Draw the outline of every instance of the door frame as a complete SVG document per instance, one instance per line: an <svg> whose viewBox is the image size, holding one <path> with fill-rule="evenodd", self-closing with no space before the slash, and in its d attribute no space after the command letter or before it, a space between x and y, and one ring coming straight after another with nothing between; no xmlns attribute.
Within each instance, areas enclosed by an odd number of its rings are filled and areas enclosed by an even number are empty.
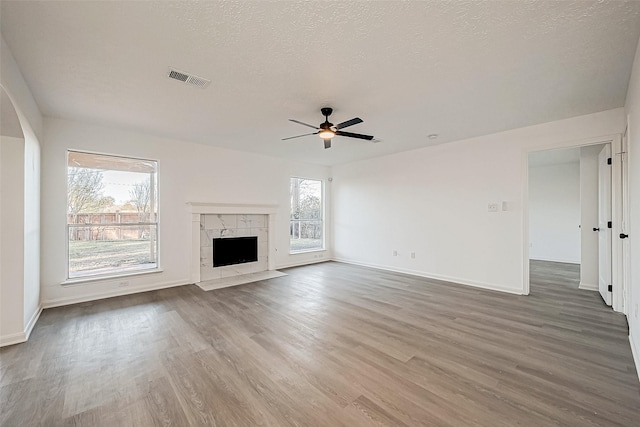
<svg viewBox="0 0 640 427"><path fill-rule="evenodd" d="M625 119L625 129L621 137L621 180L622 187L621 191L622 203L621 216L622 214L621 229L621 233L629 234L630 207L629 200L630 200L629 185L629 168L630 115L626 115ZM631 268L630 247L629 240L617 239L620 241L621 253L622 258L621 263L622 268L621 273L621 277L623 285L624 297L622 303L622 312L628 316L631 314Z"/></svg>
<svg viewBox="0 0 640 427"><path fill-rule="evenodd" d="M613 158L613 153L611 144L605 144L598 154L597 159L598 189L597 187L598 199L598 221L597 225L598 229L597 237L598 245L598 290L603 299L608 306L613 306L613 291L609 288L613 283L613 272L614 268L612 256L613 252L614 237L612 228L609 228L608 223L613 224L614 219L613 214L613 179L612 162L608 161ZM602 201L601 197L607 197L610 199ZM604 187L608 185L608 189Z"/></svg>
<svg viewBox="0 0 640 427"><path fill-rule="evenodd" d="M627 292L623 283L623 265L621 239L616 237L621 233L621 224L623 216L622 209L622 177L621 134L615 134L580 140L567 141L557 144L545 146L527 147L522 150L522 186L521 190L522 198L521 202L522 210L521 223L523 247L522 252L522 264L523 278L522 295L530 295L530 278L529 257L530 253L529 224L529 155L536 152L561 149L572 148L602 144L611 144L612 162L612 219L613 223L612 232L614 238L612 242L612 308L616 311L623 311L623 292Z"/></svg>

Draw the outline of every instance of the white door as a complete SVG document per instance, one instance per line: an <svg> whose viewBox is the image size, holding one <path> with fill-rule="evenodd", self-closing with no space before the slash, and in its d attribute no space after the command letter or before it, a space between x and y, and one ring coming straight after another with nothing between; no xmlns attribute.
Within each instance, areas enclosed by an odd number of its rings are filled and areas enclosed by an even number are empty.
<svg viewBox="0 0 640 427"><path fill-rule="evenodd" d="M612 209L611 184L612 180L611 167L608 159L611 158L611 148L608 143L599 154L599 177L598 200L599 206L598 210L599 246L599 291L603 299L607 305L611 306L612 302L612 292L609 290L612 283L611 263L612 241L612 229L607 226L612 219Z"/></svg>

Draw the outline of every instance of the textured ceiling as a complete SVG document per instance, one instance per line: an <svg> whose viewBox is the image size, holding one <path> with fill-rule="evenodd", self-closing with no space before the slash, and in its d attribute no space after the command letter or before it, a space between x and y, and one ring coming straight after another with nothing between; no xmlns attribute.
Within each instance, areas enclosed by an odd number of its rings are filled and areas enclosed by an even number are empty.
<svg viewBox="0 0 640 427"><path fill-rule="evenodd" d="M311 2L115 2L1 1L1 30L44 114L137 130L152 134L329 165L610 109L623 105L640 27L640 1L557 1ZM321 140L315 136L282 142L281 138L304 133L309 129L286 121L289 117L318 125L323 120L318 110L324 105L334 107L333 123L360 116L365 122L346 130L372 134L382 141L377 144L338 137L330 150L323 150ZM190 87L165 77L169 66L213 80L206 90ZM434 141L426 137L434 132L441 136Z"/></svg>

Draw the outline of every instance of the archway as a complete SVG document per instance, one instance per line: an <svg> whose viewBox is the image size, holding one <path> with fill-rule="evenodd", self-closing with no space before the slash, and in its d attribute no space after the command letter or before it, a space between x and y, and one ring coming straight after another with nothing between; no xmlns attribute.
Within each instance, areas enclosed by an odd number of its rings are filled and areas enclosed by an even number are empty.
<svg viewBox="0 0 640 427"><path fill-rule="evenodd" d="M20 112L5 89L0 86L0 346L8 345L26 341L40 312L39 290L40 204L40 145L33 135L29 123L25 124Z"/></svg>

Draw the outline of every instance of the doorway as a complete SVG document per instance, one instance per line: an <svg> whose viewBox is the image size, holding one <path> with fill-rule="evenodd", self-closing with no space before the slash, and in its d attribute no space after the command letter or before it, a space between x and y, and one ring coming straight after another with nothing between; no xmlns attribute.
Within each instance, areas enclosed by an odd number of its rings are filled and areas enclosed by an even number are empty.
<svg viewBox="0 0 640 427"><path fill-rule="evenodd" d="M535 293L536 289L530 285L541 278L537 276L541 271L547 279L557 277L556 283L582 291L591 291L592 295L602 290L602 301L617 311L624 311L623 301L625 292L621 245L617 238L623 223L623 153L620 136L605 139L593 140L565 147L526 152L524 157L525 175L523 192L524 288L524 294ZM603 182L603 175L610 181Z"/></svg>
<svg viewBox="0 0 640 427"><path fill-rule="evenodd" d="M597 193L597 181L589 178L589 174L581 173L583 152L579 146L565 149L548 150L531 153L528 160L529 192L529 252L531 287L531 293L555 291L559 288L597 290L597 252L594 260L588 259L584 263L582 257L588 258L593 255L593 248L582 243L588 243L589 239L582 239L582 215L583 211L593 217L597 210L597 196L593 198L593 193ZM592 273L594 263L596 268L594 278ZM588 221L589 225L597 226L593 221ZM583 197L583 192L592 197Z"/></svg>

